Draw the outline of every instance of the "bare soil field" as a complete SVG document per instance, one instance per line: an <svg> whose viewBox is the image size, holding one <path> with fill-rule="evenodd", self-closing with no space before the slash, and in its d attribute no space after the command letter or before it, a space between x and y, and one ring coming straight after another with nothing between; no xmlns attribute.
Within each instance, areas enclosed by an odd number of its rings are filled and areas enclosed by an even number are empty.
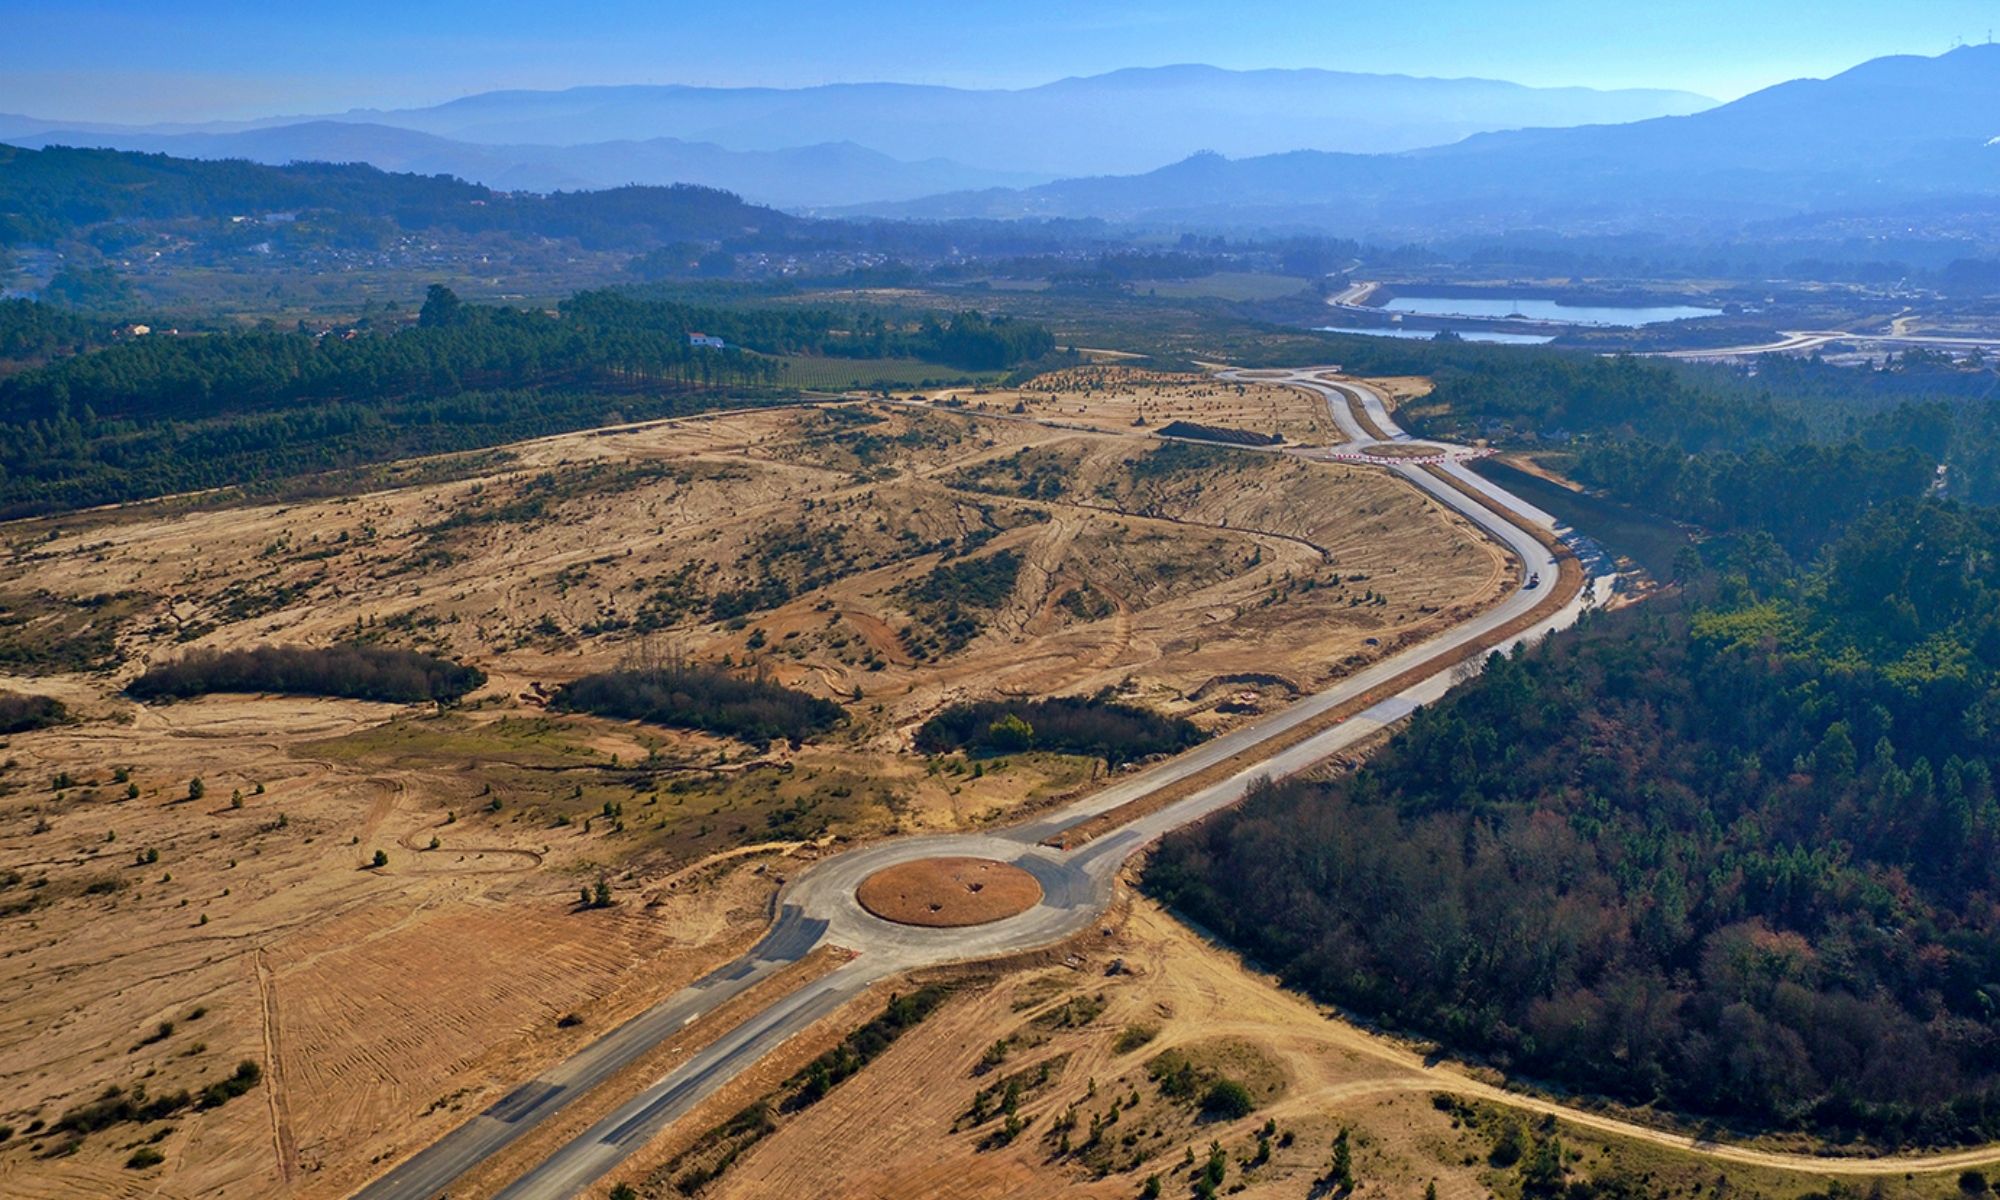
<svg viewBox="0 0 2000 1200"><path fill-rule="evenodd" d="M1045 374L1019 388L958 394L971 409L1015 413L1115 432L1154 429L1176 420L1282 436L1291 443L1317 445L1343 440L1322 406L1300 390L1270 385L1225 382L1206 375L1165 373L1114 365L1101 365Z"/></svg>
<svg viewBox="0 0 2000 1200"><path fill-rule="evenodd" d="M965 980L941 1009L812 1107L790 1115L698 1195L718 1200L809 1194L839 1200L911 1197L987 1200L1025 1196L1132 1198L1156 1175L1164 1196L1187 1196L1217 1150L1223 1163L1219 1193L1272 1198L1338 1194L1328 1181L1334 1138L1346 1130L1356 1194L1419 1196L1434 1182L1439 1197L1460 1200L1522 1196L1523 1166L1543 1140L1556 1142L1567 1180L1623 1181L1634 1195L1696 1194L1791 1199L1829 1190L1833 1176L1716 1162L1656 1141L1615 1136L1522 1108L1480 1075L1425 1058L1424 1048L1360 1030L1295 995L1143 900L1105 938L1061 963ZM1956 1172L1906 1177L1899 1172L1844 1188L1893 1198L1941 1196L1956 1188ZM617 1177L653 1200L681 1194L637 1157ZM1217 1093L1224 1081L1240 1086L1241 1095Z"/></svg>
<svg viewBox="0 0 2000 1200"><path fill-rule="evenodd" d="M903 924L937 928L951 928L982 924L1019 914L1039 902L1043 892L1031 874L1010 864L979 858L937 858L901 864L883 869L862 882L856 894L859 904L878 917Z"/></svg>
<svg viewBox="0 0 2000 1200"><path fill-rule="evenodd" d="M0 1191L8 1195L338 1195L620 1019L737 952L761 927L778 880L835 840L977 827L1081 793L1103 777L1100 763L1055 755L927 759L908 750L914 728L955 700L1103 691L1223 729L1444 626L1499 594L1503 558L1462 521L1378 472L1262 454L1161 444L1112 419L1098 434L955 412L847 404L656 423L521 443L385 490L302 502L176 512L145 506L0 527L0 687L61 698L77 721L8 738L0 770L0 1126ZM147 666L199 649L353 641L420 649L479 666L489 682L457 707L236 694L140 706L120 690ZM615 665L647 640L700 662L746 666L843 706L847 723L814 741L767 745L548 710L562 683ZM1174 415L1226 425L1293 398L1186 384ZM1094 397L1169 420L1168 385L1101 385ZM1270 412L1302 432L1313 414ZM614 903L584 903L602 879Z"/></svg>

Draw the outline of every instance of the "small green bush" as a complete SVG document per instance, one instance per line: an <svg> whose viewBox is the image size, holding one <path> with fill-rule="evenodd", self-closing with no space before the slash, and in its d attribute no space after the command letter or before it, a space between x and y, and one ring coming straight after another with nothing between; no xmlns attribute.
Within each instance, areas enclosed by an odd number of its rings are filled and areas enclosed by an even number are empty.
<svg viewBox="0 0 2000 1200"><path fill-rule="evenodd" d="M1234 1120L1247 1116L1255 1110L1256 1102L1248 1088L1242 1083L1232 1079L1224 1078L1213 1082L1202 1096L1201 1111L1205 1117L1217 1120Z"/></svg>

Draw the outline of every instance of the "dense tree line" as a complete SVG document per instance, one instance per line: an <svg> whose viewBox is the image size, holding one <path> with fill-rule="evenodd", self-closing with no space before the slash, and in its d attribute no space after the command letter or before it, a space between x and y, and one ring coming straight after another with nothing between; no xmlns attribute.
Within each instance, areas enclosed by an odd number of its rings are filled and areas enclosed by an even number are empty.
<svg viewBox="0 0 2000 1200"><path fill-rule="evenodd" d="M569 239L587 249L638 252L633 265L643 279L675 275L698 263L695 274L726 275L738 255L756 253L808 254L834 248L936 261L1102 248L1123 244L1096 220L926 222L813 220L746 203L730 192L692 185L640 186L548 194L498 191L450 177L386 172L364 164L295 163L276 167L239 160L191 160L156 154L61 147L32 150L0 145L0 247L78 237L113 255L163 231L217 250L235 251L268 241L281 251L322 247L381 248L399 236L451 234L474 238Z"/></svg>
<svg viewBox="0 0 2000 1200"><path fill-rule="evenodd" d="M449 177L390 173L362 164L297 163L272 167L241 160L191 160L156 154L61 147L32 150L0 145L0 244L46 243L96 226L167 222L228 224L232 218L282 213L302 218L304 226L331 226L334 236L377 241L382 227L402 231L449 230L467 234L508 233L574 239L595 248L637 247L689 238L727 238L753 227L778 242L804 233L811 223L744 202L729 192L689 185L623 188L551 195L500 192ZM265 229L262 238L286 231Z"/></svg>
<svg viewBox="0 0 2000 1200"><path fill-rule="evenodd" d="M174 661L154 665L127 685L127 693L141 700L184 698L219 692L268 693L339 697L407 703L456 700L486 682L484 673L473 667L409 650L364 644L323 647L269 646L238 650L198 650Z"/></svg>
<svg viewBox="0 0 2000 1200"><path fill-rule="evenodd" d="M701 331L767 355L808 355L850 358L913 358L973 370L1001 369L1040 359L1056 349L1052 333L1038 324L968 311L952 314L887 312L869 306L846 309L773 304L720 307L607 290L580 294L562 306L565 315L596 326L638 330L667 330L679 334Z"/></svg>
<svg viewBox="0 0 2000 1200"><path fill-rule="evenodd" d="M1113 766L1159 754L1173 754L1201 742L1204 735L1188 721L1096 697L1061 697L1039 700L997 699L952 705L920 726L914 738L916 749L931 754L962 750L976 755L1014 753L1037 750L1103 758Z"/></svg>
<svg viewBox="0 0 2000 1200"><path fill-rule="evenodd" d="M1361 772L1331 783L1296 782L1261 790L1238 810L1166 841L1146 873L1146 887L1317 994L1577 1089L1751 1123L1925 1144L2000 1138L2000 811L1991 764L2000 747L2000 515L1934 500L1898 500L1865 513L1807 569L1795 569L1766 532L1709 541L1684 593L1597 618L1530 651L1491 660L1482 676L1423 711Z"/></svg>
<svg viewBox="0 0 2000 1200"><path fill-rule="evenodd" d="M23 299L0 299L0 364L45 359L61 353L72 353L95 341L99 332L92 323L63 309Z"/></svg>
<svg viewBox="0 0 2000 1200"><path fill-rule="evenodd" d="M1731 511L1782 500L1786 488L1836 481L1873 499L1920 494L1932 481L1928 467L1947 465L1949 494L1980 503L2000 503L2000 395L1992 368L1917 349L1861 368L1836 366L1812 358L1764 355L1753 369L1444 342L1354 346L1355 339L1340 339L1346 369L1359 373L1429 373L1436 385L1427 402L1449 406L1442 415L1414 416L1408 422L1432 432L1564 444L1579 451L1583 477L1663 514L1729 529L1746 527ZM1844 517L1799 515L1797 537L1826 537Z"/></svg>
<svg viewBox="0 0 2000 1200"><path fill-rule="evenodd" d="M1935 460L1914 447L1872 449L1854 441L1837 444L1799 443L1780 449L1763 446L1695 454L1655 442L1637 440L1588 444L1580 451L1571 472L1579 481L1608 490L1625 501L1718 531L1765 529L1793 552L1808 553L1875 506L1894 499L1920 495L1933 480Z"/></svg>
<svg viewBox="0 0 2000 1200"><path fill-rule="evenodd" d="M552 708L706 731L760 744L783 738L798 742L837 725L845 716L839 705L760 677L742 677L717 667L679 663L632 666L585 676L557 690Z"/></svg>
<svg viewBox="0 0 2000 1200"><path fill-rule="evenodd" d="M609 420L681 415L744 399L710 389L743 386L765 396L783 363L770 355L843 346L863 352L932 353L970 363L1000 365L1047 352L1054 340L1039 326L965 314L927 317L861 340L840 333L851 315L829 309L735 309L638 300L607 293L580 294L556 313L462 304L447 289L433 288L417 324L393 332L341 335L259 330L202 336L129 338L0 378L0 517L270 479L414 454L438 453L576 429ZM33 304L5 308L0 330L18 329L22 343L43 346L77 335L77 327ZM688 333L716 331L731 343L722 350L690 345Z"/></svg>
<svg viewBox="0 0 2000 1200"><path fill-rule="evenodd" d="M106 428L68 418L0 427L0 519L209 488L262 486L293 476L423 455L474 449L616 421L690 415L727 403L753 403L718 392L610 393L601 391L466 391L449 396L388 398L366 403L333 402L216 417L200 422L158 421Z"/></svg>
<svg viewBox="0 0 2000 1200"><path fill-rule="evenodd" d="M382 335L338 336L273 330L185 337L152 336L131 338L95 352L73 356L0 382L0 420L15 426L67 416L83 422L195 421L222 414L260 411L312 401L363 402L393 396L440 396L484 388L607 386L634 379L652 383L755 383L770 379L774 366L731 352L690 346L685 324L674 327L580 317L567 321L541 311L461 304L447 289L433 287L418 325Z"/></svg>

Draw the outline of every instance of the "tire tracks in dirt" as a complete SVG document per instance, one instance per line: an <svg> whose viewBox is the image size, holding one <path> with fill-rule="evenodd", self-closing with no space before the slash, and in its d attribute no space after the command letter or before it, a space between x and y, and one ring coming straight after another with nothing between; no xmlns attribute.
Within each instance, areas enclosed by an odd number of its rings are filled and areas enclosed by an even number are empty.
<svg viewBox="0 0 2000 1200"><path fill-rule="evenodd" d="M265 1094L272 1129L273 1149L281 1177L288 1186L293 1182L299 1171L298 1151L283 1076L281 1033L275 974L270 967L264 948L260 946L252 951L252 966L259 999L261 1036L266 1063L263 1076Z"/></svg>

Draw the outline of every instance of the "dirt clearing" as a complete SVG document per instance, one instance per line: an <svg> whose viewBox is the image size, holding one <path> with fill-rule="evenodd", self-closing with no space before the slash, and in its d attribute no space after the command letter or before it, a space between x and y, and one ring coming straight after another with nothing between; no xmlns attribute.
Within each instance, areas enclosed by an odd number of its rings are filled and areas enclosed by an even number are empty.
<svg viewBox="0 0 2000 1200"><path fill-rule="evenodd" d="M1223 730L1454 622L1500 594L1505 558L1463 521L1378 471L1156 441L1146 431L1159 418L1313 434L1321 418L1293 391L1199 382L1078 378L1022 403L1105 405L1088 429L867 404L721 414L520 443L445 476L330 499L170 512L155 506L9 525L0 577L0 660L23 665L0 686L61 698L77 721L9 738L0 782L0 1080L6 1083L0 1191L31 1197L130 1192L332 1196L748 944L780 880L841 840L978 828L1082 794L1107 775L1096 760L1037 753L976 762L912 753L911 731L949 703L995 695L1107 694ZM480 667L489 682L454 708L246 694L140 706L121 691L146 665L199 649L350 641L417 649ZM614 666L646 642L700 662L751 670L842 705L846 723L815 741L762 743L550 712L547 701L569 679ZM232 1094L210 1108L166 1102L214 1085ZM161 1162L127 1168L142 1145Z"/></svg>
<svg viewBox="0 0 2000 1200"><path fill-rule="evenodd" d="M1009 864L979 858L934 858L887 867L864 880L856 894L861 905L877 917L901 924L941 928L951 928L983 924L1017 915L1041 901L1042 889L1031 874Z"/></svg>

